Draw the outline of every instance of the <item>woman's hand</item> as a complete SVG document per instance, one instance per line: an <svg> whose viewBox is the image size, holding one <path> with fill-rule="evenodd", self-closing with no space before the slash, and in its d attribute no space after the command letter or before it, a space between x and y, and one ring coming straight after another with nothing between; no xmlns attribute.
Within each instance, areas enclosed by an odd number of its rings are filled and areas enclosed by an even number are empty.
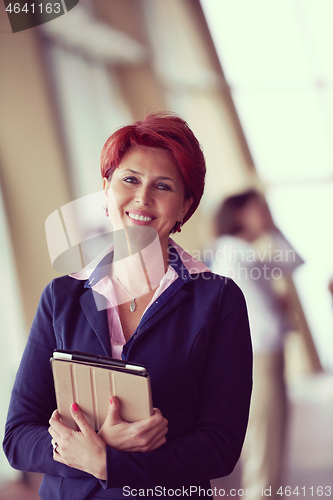
<svg viewBox="0 0 333 500"><path fill-rule="evenodd" d="M98 434L107 445L121 451L142 452L146 452L151 451L163 445L166 441L165 435L168 431L167 427L168 423L159 410L155 408L152 415L148 418L132 423L127 422L121 419L119 415L119 402L116 397L113 397L110 403L107 417L99 431Z"/></svg>
<svg viewBox="0 0 333 500"><path fill-rule="evenodd" d="M94 475L97 479L107 480L106 467L106 446L104 441L97 435L92 427L87 422L84 415L75 403L71 407L71 413L74 420L79 427L79 431L75 431L65 425L60 421L60 417L57 410L54 411L49 422L50 423L49 432L53 439L52 440L53 445L57 444L56 448L53 453L54 460Z"/></svg>

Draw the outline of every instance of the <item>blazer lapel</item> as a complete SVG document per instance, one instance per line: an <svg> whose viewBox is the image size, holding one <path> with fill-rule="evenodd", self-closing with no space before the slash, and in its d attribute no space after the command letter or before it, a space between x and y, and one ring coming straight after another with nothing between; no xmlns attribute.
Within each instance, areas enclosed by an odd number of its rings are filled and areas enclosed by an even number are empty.
<svg viewBox="0 0 333 500"><path fill-rule="evenodd" d="M105 355L111 356L111 348L107 314L106 303L106 299L100 295L93 292L91 288L88 288L84 294L80 297L80 305L91 327L96 334L103 348Z"/></svg>
<svg viewBox="0 0 333 500"><path fill-rule="evenodd" d="M163 293L163 299L158 298L158 301L151 305L147 312L143 316L134 334L126 344L123 346L122 359L127 360L132 344L137 341L156 325L160 323L163 318L168 315L178 307L181 307L182 302L188 298L190 291L184 287L182 280L177 280Z"/></svg>

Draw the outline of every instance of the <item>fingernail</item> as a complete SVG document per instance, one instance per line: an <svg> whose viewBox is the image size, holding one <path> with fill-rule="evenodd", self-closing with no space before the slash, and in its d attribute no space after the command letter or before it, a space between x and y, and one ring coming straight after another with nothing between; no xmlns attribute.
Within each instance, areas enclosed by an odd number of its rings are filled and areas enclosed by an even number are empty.
<svg viewBox="0 0 333 500"><path fill-rule="evenodd" d="M111 398L109 398L110 404L113 405L113 402Z"/></svg>
<svg viewBox="0 0 333 500"><path fill-rule="evenodd" d="M72 406L72 410L75 412L77 412L79 408L78 407L76 403L73 403Z"/></svg>

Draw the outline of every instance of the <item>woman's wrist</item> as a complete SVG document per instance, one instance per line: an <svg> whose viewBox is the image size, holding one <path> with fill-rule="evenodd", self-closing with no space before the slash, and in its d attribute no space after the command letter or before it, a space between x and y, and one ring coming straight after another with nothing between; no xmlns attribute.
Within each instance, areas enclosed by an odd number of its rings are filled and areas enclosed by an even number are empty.
<svg viewBox="0 0 333 500"><path fill-rule="evenodd" d="M106 481L107 480L107 476L106 457L106 446L103 451L100 455L96 461L96 470L94 474L93 474L97 479Z"/></svg>

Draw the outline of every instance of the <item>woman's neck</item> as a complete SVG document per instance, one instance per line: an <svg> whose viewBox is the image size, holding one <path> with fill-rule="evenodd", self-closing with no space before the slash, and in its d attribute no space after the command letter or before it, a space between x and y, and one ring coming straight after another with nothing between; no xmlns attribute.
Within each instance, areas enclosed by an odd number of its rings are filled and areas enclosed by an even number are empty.
<svg viewBox="0 0 333 500"><path fill-rule="evenodd" d="M168 266L168 249L162 249L157 233L149 231L138 231L136 227L131 227L121 231L114 232L114 255L111 278L119 283L133 296L138 296L157 287L165 273Z"/></svg>

